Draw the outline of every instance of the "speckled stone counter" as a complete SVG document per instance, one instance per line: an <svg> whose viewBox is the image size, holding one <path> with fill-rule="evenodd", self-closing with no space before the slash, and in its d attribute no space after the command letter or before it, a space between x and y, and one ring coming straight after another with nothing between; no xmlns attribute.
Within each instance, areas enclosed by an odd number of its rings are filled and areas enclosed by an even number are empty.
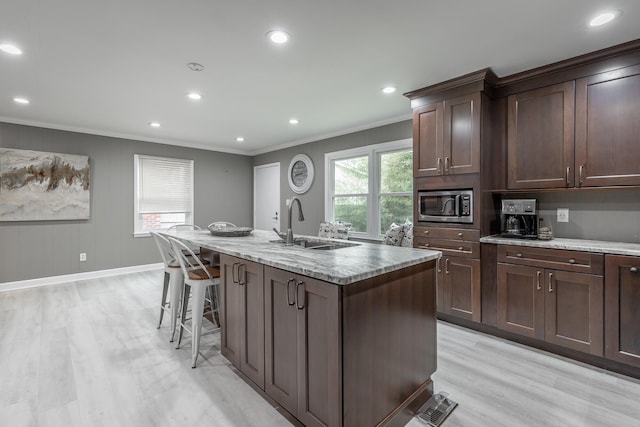
<svg viewBox="0 0 640 427"><path fill-rule="evenodd" d="M287 246L269 241L277 240L277 236L271 231L253 230L250 236L242 237L224 237L212 236L208 230L196 231L171 231L162 234L175 237L183 241L218 252L340 285L345 285L439 258L442 254L437 251L348 241L359 245L331 250L317 250L295 246ZM306 237L316 240L333 241L330 239L321 239L316 237L295 235L298 237Z"/></svg>
<svg viewBox="0 0 640 427"><path fill-rule="evenodd" d="M640 256L640 244L630 243L577 239L555 238L549 241L506 238L497 236L487 236L480 239L480 243L521 246L543 248L582 251L586 252L610 254L634 256Z"/></svg>

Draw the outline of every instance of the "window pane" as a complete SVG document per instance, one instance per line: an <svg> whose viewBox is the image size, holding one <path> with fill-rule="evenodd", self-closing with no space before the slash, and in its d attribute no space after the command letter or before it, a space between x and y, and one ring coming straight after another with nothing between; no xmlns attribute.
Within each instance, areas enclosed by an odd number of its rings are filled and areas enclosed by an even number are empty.
<svg viewBox="0 0 640 427"><path fill-rule="evenodd" d="M398 224L402 224L407 220L413 221L413 201L412 196L380 196L380 233L383 234L387 231L392 222Z"/></svg>
<svg viewBox="0 0 640 427"><path fill-rule="evenodd" d="M367 196L345 197L336 196L335 199L334 206L335 220L346 222L353 224L351 230L357 232L367 232Z"/></svg>
<svg viewBox="0 0 640 427"><path fill-rule="evenodd" d="M335 185L335 194L364 194L368 193L368 156L354 158L334 161Z"/></svg>
<svg viewBox="0 0 640 427"><path fill-rule="evenodd" d="M412 151L405 151L382 154L380 156L380 161L381 193L400 192L412 192L413 178L413 168Z"/></svg>
<svg viewBox="0 0 640 427"><path fill-rule="evenodd" d="M141 214L143 231L152 231L160 229L166 229L174 225L189 223L191 222L187 220L188 215L185 213L172 214L154 213L148 214Z"/></svg>

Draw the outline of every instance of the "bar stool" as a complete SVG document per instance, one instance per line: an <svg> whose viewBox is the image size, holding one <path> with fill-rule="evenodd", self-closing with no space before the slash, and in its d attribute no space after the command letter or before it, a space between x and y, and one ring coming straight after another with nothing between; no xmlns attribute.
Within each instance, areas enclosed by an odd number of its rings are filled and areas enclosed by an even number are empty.
<svg viewBox="0 0 640 427"><path fill-rule="evenodd" d="M162 322L165 311L169 312L170 318L170 342L174 341L177 322L177 317L179 313L179 307L181 299L181 293L184 281L184 277L178 260L174 254L173 248L167 238L155 232L150 232L158 248L164 263L164 278L159 320L157 328L161 327ZM210 262L206 260L200 260L206 266ZM192 256L197 256L193 253Z"/></svg>
<svg viewBox="0 0 640 427"><path fill-rule="evenodd" d="M213 318L217 318L214 314L218 309L216 290L220 283L220 271L218 267L208 267L197 257L193 253L189 247L175 238L169 237L174 253L178 254L178 259L184 279L184 290L182 300L182 313L179 322L179 336L176 348L180 347L183 334L185 330L192 335L192 368L195 368L199 350L202 327L202 320L204 316L205 294L208 294ZM192 306L191 329L187 327L187 314L190 294L192 294ZM214 324L216 331L220 328L220 324Z"/></svg>

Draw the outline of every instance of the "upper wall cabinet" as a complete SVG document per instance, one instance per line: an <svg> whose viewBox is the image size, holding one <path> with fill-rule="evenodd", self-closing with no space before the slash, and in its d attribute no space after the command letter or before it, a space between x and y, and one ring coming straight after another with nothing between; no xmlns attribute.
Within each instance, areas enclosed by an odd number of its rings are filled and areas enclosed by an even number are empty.
<svg viewBox="0 0 640 427"><path fill-rule="evenodd" d="M507 126L507 181L509 189L550 188L574 186L574 82L564 83L520 93L508 97Z"/></svg>
<svg viewBox="0 0 640 427"><path fill-rule="evenodd" d="M413 113L414 169L414 177L422 177L455 174L476 173L480 171L480 142L481 92L468 94L416 108Z"/></svg>
<svg viewBox="0 0 640 427"><path fill-rule="evenodd" d="M585 187L623 185L640 185L640 66L633 66L580 79L576 83L576 128L575 153L577 170L575 187Z"/></svg>

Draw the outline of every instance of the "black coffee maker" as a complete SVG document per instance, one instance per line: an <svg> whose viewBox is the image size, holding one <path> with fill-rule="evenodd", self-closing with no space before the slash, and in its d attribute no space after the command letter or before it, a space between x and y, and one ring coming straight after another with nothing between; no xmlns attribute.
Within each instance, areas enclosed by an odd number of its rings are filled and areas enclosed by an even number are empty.
<svg viewBox="0 0 640 427"><path fill-rule="evenodd" d="M502 200L501 219L501 237L536 239L538 234L538 219L536 207L536 199L507 199Z"/></svg>

